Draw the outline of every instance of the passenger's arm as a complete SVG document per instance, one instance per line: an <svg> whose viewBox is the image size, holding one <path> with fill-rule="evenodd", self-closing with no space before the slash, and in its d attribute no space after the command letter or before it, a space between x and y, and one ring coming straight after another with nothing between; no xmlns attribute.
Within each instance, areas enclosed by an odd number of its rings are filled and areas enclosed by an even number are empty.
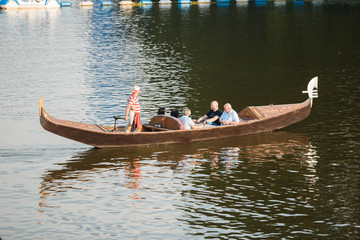
<svg viewBox="0 0 360 240"><path fill-rule="evenodd" d="M216 116L212 118L205 121L208 122L213 123L214 122L218 119L219 119L219 116Z"/></svg>
<svg viewBox="0 0 360 240"><path fill-rule="evenodd" d="M229 125L229 121L220 119L221 120L219 120L222 125Z"/></svg>
<svg viewBox="0 0 360 240"><path fill-rule="evenodd" d="M208 117L209 116L205 115L201 117L197 120L196 119L196 123L198 123L208 118Z"/></svg>

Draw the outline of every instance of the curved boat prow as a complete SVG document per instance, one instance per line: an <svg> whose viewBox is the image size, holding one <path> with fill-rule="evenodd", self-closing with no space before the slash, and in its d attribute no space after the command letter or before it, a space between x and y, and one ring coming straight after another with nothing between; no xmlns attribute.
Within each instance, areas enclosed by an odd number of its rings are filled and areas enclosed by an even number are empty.
<svg viewBox="0 0 360 240"><path fill-rule="evenodd" d="M311 98L311 105L312 107L313 99L314 98L318 98L318 77L313 77L315 78L311 79L307 86L307 91L302 91L302 93L308 93L309 98ZM316 87L316 91L315 89Z"/></svg>

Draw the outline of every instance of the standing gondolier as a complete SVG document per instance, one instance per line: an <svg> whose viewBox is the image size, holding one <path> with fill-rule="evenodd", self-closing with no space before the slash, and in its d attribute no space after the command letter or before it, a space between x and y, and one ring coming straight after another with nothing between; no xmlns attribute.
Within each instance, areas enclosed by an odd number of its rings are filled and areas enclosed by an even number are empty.
<svg viewBox="0 0 360 240"><path fill-rule="evenodd" d="M125 115L125 121L129 120L128 124L125 130L126 133L130 132L134 129L136 131L140 131L141 124L140 117L140 106L138 98L138 95L141 91L139 87L135 85L133 89L132 88L132 93L129 97Z"/></svg>

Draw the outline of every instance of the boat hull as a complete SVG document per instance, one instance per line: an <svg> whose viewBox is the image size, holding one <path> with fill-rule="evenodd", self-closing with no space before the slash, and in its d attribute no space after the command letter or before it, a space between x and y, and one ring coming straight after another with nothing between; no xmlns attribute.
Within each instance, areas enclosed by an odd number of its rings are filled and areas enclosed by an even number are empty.
<svg viewBox="0 0 360 240"><path fill-rule="evenodd" d="M297 104L277 105L273 105L256 107L262 114L263 118L250 121L236 125L188 130L155 131L143 132L135 132L127 133L108 130L99 125L93 124L88 124L57 119L48 114L42 106L40 106L40 122L44 129L50 132L75 141L100 148L129 147L185 143L225 138L271 131L277 130L288 126L303 120L308 117L311 111L311 100L310 98L302 103Z"/></svg>

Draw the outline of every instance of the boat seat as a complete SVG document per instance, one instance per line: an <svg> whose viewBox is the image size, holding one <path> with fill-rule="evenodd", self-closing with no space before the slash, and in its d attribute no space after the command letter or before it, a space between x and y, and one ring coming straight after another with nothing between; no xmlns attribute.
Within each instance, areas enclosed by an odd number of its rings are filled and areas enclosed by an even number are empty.
<svg viewBox="0 0 360 240"><path fill-rule="evenodd" d="M144 126L142 127L152 131L171 131L170 129L162 128L153 126L149 124L145 124L141 126Z"/></svg>
<svg viewBox="0 0 360 240"><path fill-rule="evenodd" d="M147 125L150 125L151 130L157 130L157 129L161 131L168 130L183 130L184 128L183 124L179 119L172 116L166 115L159 115L152 117L149 124Z"/></svg>
<svg viewBox="0 0 360 240"><path fill-rule="evenodd" d="M264 115L257 107L253 106L248 106L240 112L238 114L239 118L245 119L248 120L259 120L264 118L265 117Z"/></svg>

